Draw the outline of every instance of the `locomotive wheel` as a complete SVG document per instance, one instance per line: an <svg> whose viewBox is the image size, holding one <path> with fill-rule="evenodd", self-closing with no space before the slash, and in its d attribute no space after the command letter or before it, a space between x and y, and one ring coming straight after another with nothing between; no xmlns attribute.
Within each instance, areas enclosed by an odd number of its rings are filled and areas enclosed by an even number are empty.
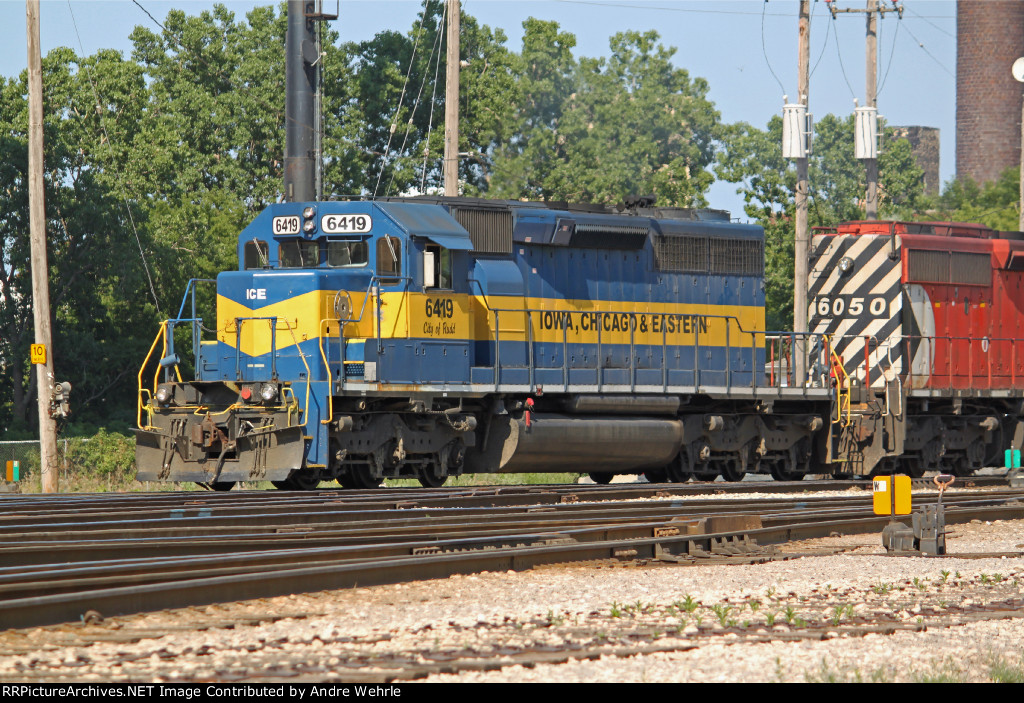
<svg viewBox="0 0 1024 703"><path fill-rule="evenodd" d="M954 476L961 477L971 476L975 470L970 465L968 458L964 455L959 455L954 457L952 463L952 472Z"/></svg>
<svg viewBox="0 0 1024 703"><path fill-rule="evenodd" d="M280 490L303 491L312 490L316 489L320 482L320 478L318 473L295 471L288 478L282 481L272 481L273 485Z"/></svg>
<svg viewBox="0 0 1024 703"><path fill-rule="evenodd" d="M212 490L221 492L229 491L236 486L236 482L232 481L218 481L216 482L212 482L208 485Z"/></svg>
<svg viewBox="0 0 1024 703"><path fill-rule="evenodd" d="M669 464L664 469L667 479L674 483L683 483L688 481L692 476L689 467L689 460L685 450L681 450L676 458Z"/></svg>
<svg viewBox="0 0 1024 703"><path fill-rule="evenodd" d="M643 473L643 475L649 483L663 483L668 481L667 473L668 469L667 467L656 469L646 469Z"/></svg>
<svg viewBox="0 0 1024 703"><path fill-rule="evenodd" d="M925 468L920 458L916 457L910 457L903 462L903 467L908 475L912 478L920 478L924 476Z"/></svg>
<svg viewBox="0 0 1024 703"><path fill-rule="evenodd" d="M605 485L610 484L614 475L610 473L602 473L592 472L587 475L596 483L594 484Z"/></svg>
<svg viewBox="0 0 1024 703"><path fill-rule="evenodd" d="M447 475L443 475L439 476L436 471L439 467L436 465L427 465L417 469L417 479L422 486L426 488L438 488L444 485L447 479Z"/></svg>
<svg viewBox="0 0 1024 703"><path fill-rule="evenodd" d="M349 471L349 475L351 479L351 487L363 489L373 489L380 488L382 484L382 480L374 477L371 472L369 465L358 465L353 467Z"/></svg>
<svg viewBox="0 0 1024 703"><path fill-rule="evenodd" d="M710 482L715 481L719 474L716 470L709 468L702 470L698 469L694 471L693 476L696 481Z"/></svg>
<svg viewBox="0 0 1024 703"><path fill-rule="evenodd" d="M805 474L795 470L787 470L784 465L785 461L778 461L771 464L770 473L773 479L777 481L798 481L803 479Z"/></svg>
<svg viewBox="0 0 1024 703"><path fill-rule="evenodd" d="M738 459L730 459L723 462L721 473L725 481L732 482L737 482L742 481L746 474L746 472L740 468L739 461Z"/></svg>

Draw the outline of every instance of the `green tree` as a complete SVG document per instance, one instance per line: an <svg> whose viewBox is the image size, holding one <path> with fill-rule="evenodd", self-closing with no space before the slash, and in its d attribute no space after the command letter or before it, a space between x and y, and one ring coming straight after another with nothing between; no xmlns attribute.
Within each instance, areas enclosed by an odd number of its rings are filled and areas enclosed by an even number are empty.
<svg viewBox="0 0 1024 703"><path fill-rule="evenodd" d="M659 44L657 32L624 32L611 37L609 59L582 59L574 65L569 51L576 41L553 23L526 22L521 62L524 72L519 138L497 149L493 167L492 193L509 197L529 197L586 202L613 202L632 194L654 193L662 205L705 206L704 194L714 179L710 167L714 160L720 128L720 116L707 97L708 83L671 64L675 50Z"/></svg>
<svg viewBox="0 0 1024 703"><path fill-rule="evenodd" d="M931 203L923 219L980 223L996 229L1007 231L1017 231L1019 227L1019 167L1010 167L1003 171L998 179L980 185L968 177L951 180L945 187L941 196Z"/></svg>

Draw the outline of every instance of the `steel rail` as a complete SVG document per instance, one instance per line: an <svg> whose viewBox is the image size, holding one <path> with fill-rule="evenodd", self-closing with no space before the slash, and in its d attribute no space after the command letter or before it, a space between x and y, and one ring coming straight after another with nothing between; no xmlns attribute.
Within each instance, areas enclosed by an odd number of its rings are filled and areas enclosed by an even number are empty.
<svg viewBox="0 0 1024 703"><path fill-rule="evenodd" d="M717 540L729 540L733 533L706 535L673 535L623 541L615 540L464 551L281 569L277 571L196 578L181 581L103 588L82 592L20 598L0 602L0 622L5 627L28 627L77 620L89 609L107 616L161 609L341 588L437 578L488 570L523 570L546 564L613 559L649 559L712 552ZM830 533L838 529L848 534L879 529L887 519L873 516L869 518L807 522L749 531L744 534L781 541ZM973 519L979 515L991 520L1024 515L1020 505L958 512L947 511L947 520L952 523Z"/></svg>
<svg viewBox="0 0 1024 703"><path fill-rule="evenodd" d="M741 536L769 544L839 532L846 534L880 530L889 518L864 515L863 505L845 515L840 511L808 513L795 505L791 515L763 516L761 528L749 526L710 534L687 534L686 526L678 522L636 524L615 535L606 527L578 529L573 533L514 534L471 539L441 540L429 545L415 541L391 547L415 552L404 556L377 545L377 556L358 556L359 548L340 549L328 560L318 548L302 551L307 563L296 565L296 549L279 554L259 554L248 564L242 555L231 564L223 556L214 570L190 568L188 559L167 560L170 576L155 580L146 563L122 564L123 573L95 576L85 590L10 598L0 601L0 623L5 627L25 627L75 620L87 610L113 615L157 609L347 587L442 577L484 570L523 570L537 565L601 559L677 559L712 553L722 542ZM978 518L992 520L1024 517L1024 509L1017 496L994 505L947 506L947 522L952 523ZM41 589L54 570L28 570L28 584L11 577L4 586L12 596L22 595L34 585ZM75 589L75 576L91 578L80 572L62 584ZM53 588L61 589L60 579L55 579Z"/></svg>

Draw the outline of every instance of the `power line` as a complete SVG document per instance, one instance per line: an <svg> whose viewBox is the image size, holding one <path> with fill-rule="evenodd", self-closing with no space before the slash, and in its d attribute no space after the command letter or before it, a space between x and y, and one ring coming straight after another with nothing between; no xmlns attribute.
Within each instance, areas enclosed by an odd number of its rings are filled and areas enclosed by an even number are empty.
<svg viewBox="0 0 1024 703"><path fill-rule="evenodd" d="M832 29L832 23L827 24L825 39L823 43L821 51L808 77L813 76L813 75L823 56L827 47L829 36ZM813 18L813 9L811 17Z"/></svg>
<svg viewBox="0 0 1024 703"><path fill-rule="evenodd" d="M132 230L138 246L140 256L158 314L162 316L162 313L151 274L137 230L126 194L122 196L125 208ZM96 84L93 80L91 71L86 63L82 63L87 78L91 86L96 106L97 117L102 131L108 145L108 149L113 150L113 143L106 128L100 108L102 104ZM71 0L68 0L69 11L82 54L84 59L85 52L71 4Z"/></svg>
<svg viewBox="0 0 1024 703"><path fill-rule="evenodd" d="M953 34L932 22L929 21L926 17L914 12L912 8L907 8L907 12L924 21L939 31L954 39L957 37ZM937 17L937 19L954 19L950 17Z"/></svg>
<svg viewBox="0 0 1024 703"><path fill-rule="evenodd" d="M851 85L845 71L845 67L843 63L838 37L838 30L833 31L833 37L835 44L841 70L844 80L850 92L852 98L856 101L856 94ZM835 18L833 18L833 22L835 22Z"/></svg>
<svg viewBox="0 0 1024 703"><path fill-rule="evenodd" d="M761 26L762 51L768 68L771 74L779 85L781 93L785 95L786 91L781 81L775 73L771 66L766 50L764 26L764 19L765 15L764 10L766 10L767 4L767 0L763 6Z"/></svg>
<svg viewBox="0 0 1024 703"><path fill-rule="evenodd" d="M897 23L896 29L892 40L890 53L885 72L881 83L878 89L878 96L882 93L890 68L891 69L893 62L893 57L897 40L899 35L899 30L902 23L902 18Z"/></svg>
<svg viewBox="0 0 1024 703"><path fill-rule="evenodd" d="M924 52L951 77L955 78L955 75L933 55L928 50L923 43L912 32L908 26L906 29L907 32Z"/></svg>
<svg viewBox="0 0 1024 703"><path fill-rule="evenodd" d="M556 0L556 2L567 4L578 4L602 7L612 7L684 13L701 14L719 14L755 16L761 13L735 10L718 10L655 6L609 2L599 2L592 0ZM789 13L770 13L770 16L779 17L789 17Z"/></svg>

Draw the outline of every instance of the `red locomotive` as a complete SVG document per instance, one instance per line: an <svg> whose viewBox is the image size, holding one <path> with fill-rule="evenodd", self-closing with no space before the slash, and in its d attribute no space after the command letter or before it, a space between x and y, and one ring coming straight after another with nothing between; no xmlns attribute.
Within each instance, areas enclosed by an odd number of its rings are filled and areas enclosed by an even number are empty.
<svg viewBox="0 0 1024 703"><path fill-rule="evenodd" d="M846 402L838 402L838 419L829 442L830 461L846 463L850 474L869 474L902 455L912 476L934 469L963 475L999 460L1003 448L1024 438L1019 420L1024 386L1024 353L1015 345L1024 330L1024 232L1000 232L980 225L963 223L859 221L817 232L813 239L809 286L809 330L827 336L842 365L839 394L847 393Z"/></svg>

